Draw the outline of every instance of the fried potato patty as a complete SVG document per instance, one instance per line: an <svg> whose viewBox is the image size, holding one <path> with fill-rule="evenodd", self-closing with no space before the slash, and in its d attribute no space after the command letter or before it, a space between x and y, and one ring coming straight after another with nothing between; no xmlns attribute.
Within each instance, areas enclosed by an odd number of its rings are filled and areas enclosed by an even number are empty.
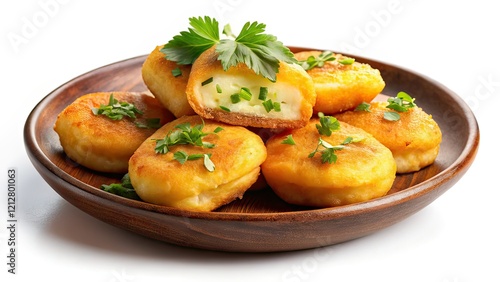
<svg viewBox="0 0 500 282"><path fill-rule="evenodd" d="M151 94L127 92L98 92L87 94L78 98L64 109L58 116L54 126L54 129L58 135L64 151L72 160L86 167L97 171L115 173L126 173L128 168L128 160L133 153L146 138L155 132L157 128L143 128L136 125L139 124L147 125L149 119L160 118L160 126L174 118ZM120 120L113 120L103 115L95 115L92 110L108 103L111 95L119 102L127 102L133 105L144 114L137 114L135 120L125 117Z"/></svg>
<svg viewBox="0 0 500 282"><path fill-rule="evenodd" d="M381 92L386 85L379 71L373 68L368 64L356 62L347 65L339 62L343 59L347 58L340 54L334 54L335 60L325 62L322 67L315 67L306 71L312 78L317 96L316 102L314 108L314 112L322 112L326 114L333 114L352 109L363 102L369 102ZM311 56L318 57L323 51L302 51L294 54L298 61L305 60Z"/></svg>
<svg viewBox="0 0 500 282"><path fill-rule="evenodd" d="M361 128L372 134L378 140L392 151L393 155L396 160L398 173L405 173L417 171L433 163L437 157L442 139L442 134L438 125L431 116L418 107L411 108L406 112L399 112L400 120L396 121L389 121L384 119L384 112L393 111L386 108L388 102L372 102L370 105L370 112L362 111L348 111L334 116L339 120Z"/></svg>
<svg viewBox="0 0 500 282"><path fill-rule="evenodd" d="M132 184L140 198L146 202L193 211L211 211L240 197L256 182L260 172L260 166L267 156L265 145L259 136L243 127L230 125L210 120L204 120L203 132L213 132L218 126L224 129L216 134L209 134L202 140L216 145L212 148L189 145L176 145L169 148L169 152L163 154L155 152L156 139L163 139L167 135L178 130L176 126L188 123L192 126L202 124L202 119L198 116L184 116L162 127L149 138L138 148L129 161L129 174ZM215 168L212 172L205 167L203 158L194 160L187 160L182 164L174 158L174 153L182 151L188 155L199 154L209 154Z"/></svg>
<svg viewBox="0 0 500 282"><path fill-rule="evenodd" d="M262 172L268 184L279 197L291 204L319 207L329 207L350 204L365 201L385 195L390 189L395 178L396 170L396 163L390 151L372 136L362 129L340 122L340 130L333 132L331 136L320 136L315 126L319 123L318 119L311 119L307 126L278 134L270 138L266 144L268 155L266 160L262 165ZM322 162L320 153L316 153L312 158L308 156L318 145L320 137L331 145L336 146L343 143L347 137L352 137L356 142L348 144L342 149L335 152L337 159L334 163ZM292 134L295 145L281 143L288 134Z"/></svg>
<svg viewBox="0 0 500 282"><path fill-rule="evenodd" d="M186 86L191 70L191 65L179 65L175 62L167 60L164 55L160 50L163 46L157 46L148 56L143 64L141 71L143 80L149 90L159 101L165 107L177 117L180 117L184 115L193 115L195 113L189 104L186 97ZM171 72L178 68L180 75L175 75Z"/></svg>
<svg viewBox="0 0 500 282"><path fill-rule="evenodd" d="M316 100L316 95L311 77L298 65L281 62L275 83L257 74L242 63L228 69L224 71L214 47L201 54L192 66L191 72L186 91L188 101L196 113L207 119L212 119L230 124L263 128L296 128L304 126L312 115L314 104Z"/></svg>

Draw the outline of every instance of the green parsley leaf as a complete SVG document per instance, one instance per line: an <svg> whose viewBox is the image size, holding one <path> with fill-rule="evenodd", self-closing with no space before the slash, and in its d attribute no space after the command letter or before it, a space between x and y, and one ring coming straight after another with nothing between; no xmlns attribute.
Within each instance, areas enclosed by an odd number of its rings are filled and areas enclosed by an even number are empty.
<svg viewBox="0 0 500 282"><path fill-rule="evenodd" d="M236 38L236 36L232 31L232 30L229 24L227 24L223 27L223 31L222 33L227 36L232 38Z"/></svg>
<svg viewBox="0 0 500 282"><path fill-rule="evenodd" d="M220 85L218 84L216 84L216 89L217 93L220 93L218 94L222 93L222 89Z"/></svg>
<svg viewBox="0 0 500 282"><path fill-rule="evenodd" d="M202 142L202 138L210 134L202 131L204 127L204 123L192 126L188 123L183 123L176 126L177 130L171 132L161 139L153 139L156 141L155 152L162 154L169 152L169 148L176 145L190 145L203 147L208 148L212 148L216 145L206 142ZM216 135L215 131L220 132L222 128L218 127L212 132Z"/></svg>
<svg viewBox="0 0 500 282"><path fill-rule="evenodd" d="M292 134L288 134L290 135L287 135L285 139L280 143L282 144L292 145L296 145L296 144L293 138Z"/></svg>
<svg viewBox="0 0 500 282"><path fill-rule="evenodd" d="M317 57L313 56L309 56L306 60L302 60L298 62L302 67L305 71L312 69L316 67L323 67L325 62L329 61L333 61L337 59L335 57L333 52L329 51L324 51Z"/></svg>
<svg viewBox="0 0 500 282"><path fill-rule="evenodd" d="M179 162L180 164L184 164L187 160L188 158L188 154L183 151L177 151L173 154L173 158Z"/></svg>
<svg viewBox="0 0 500 282"><path fill-rule="evenodd" d="M180 32L180 34L175 36L166 44L163 47L160 51L165 54L167 59L182 65L188 65L193 63L198 58L200 54L207 50L220 41L219 34L219 25L218 21L207 16L203 17L193 17L188 20L191 26L187 31Z"/></svg>
<svg viewBox="0 0 500 282"><path fill-rule="evenodd" d="M369 103L363 102L357 106L354 110L355 111L363 111L368 112L372 111L370 109L371 105Z"/></svg>
<svg viewBox="0 0 500 282"><path fill-rule="evenodd" d="M384 115L383 116L385 120L392 121L396 121L400 120L400 115L396 112L391 112L387 111L389 112L384 112Z"/></svg>
<svg viewBox="0 0 500 282"><path fill-rule="evenodd" d="M396 97L389 97L387 101L388 101L388 103L387 108L395 110L399 112L404 112L409 111L407 110L416 106L414 102L415 99L413 98L408 94L404 92L399 92Z"/></svg>
<svg viewBox="0 0 500 282"><path fill-rule="evenodd" d="M182 72L179 67L176 68L171 71L171 72L174 77L177 77L182 75Z"/></svg>
<svg viewBox="0 0 500 282"><path fill-rule="evenodd" d="M203 158L204 165L206 169L210 172L212 172L215 170L215 166L211 160L210 158L211 154L193 154L189 155L183 151L178 151L174 153L174 159L176 160L181 164L183 164L187 161L197 160Z"/></svg>
<svg viewBox="0 0 500 282"><path fill-rule="evenodd" d="M122 183L105 184L101 185L101 189L107 192L121 196L127 198L137 200L141 200L135 191L135 190L132 185L128 173L122 177L121 182Z"/></svg>
<svg viewBox="0 0 500 282"><path fill-rule="evenodd" d="M257 74L265 77L274 82L278 71L280 61L288 63L296 63L293 53L272 35L264 34L265 25L257 22L252 23L248 22L244 25L238 36L233 34L229 25L225 25L222 32L230 38L221 40L219 36L219 23L215 19L205 16L206 17L191 18L189 19L191 27L175 36L168 43L164 45L161 51L165 54L167 59L182 64L192 64L199 56L202 53L215 45L218 58L221 61L224 71L240 63L244 63Z"/></svg>
<svg viewBox="0 0 500 282"><path fill-rule="evenodd" d="M396 97L389 97L387 101L388 101L388 105L385 107L387 108L395 110L396 112L385 112L384 115L384 119L391 121L397 121L400 119L400 115L397 112L405 112L409 110L411 108L416 107L416 103L414 101L415 99L405 92L399 92Z"/></svg>
<svg viewBox="0 0 500 282"><path fill-rule="evenodd" d="M247 22L243 27L239 34L234 40L230 39L222 39L216 46L216 52L220 54L218 58L221 62L224 70L228 70L230 67L238 65L240 63L244 63L257 74L263 76L273 82L276 82L276 75L278 71L280 62L293 63L297 62L292 52L279 41L275 36L264 33L266 25L261 23L255 22L251 23Z"/></svg>
<svg viewBox="0 0 500 282"><path fill-rule="evenodd" d="M324 163L328 162L329 164L334 163L337 161L337 156L335 153L336 151L341 150L346 146L343 145L333 146L321 138L320 137L316 148L316 149L308 155L309 158L313 158L318 151L321 155L321 159L322 163ZM321 147L325 148L322 150L320 150L320 146Z"/></svg>
<svg viewBox="0 0 500 282"><path fill-rule="evenodd" d="M204 122L202 124L198 124L192 127L190 123L183 123L176 126L176 130L171 132L161 139L152 139L156 141L155 152L161 154L165 154L170 151L171 147L177 145L191 145L206 148L214 148L215 144L203 141L202 138L210 134L217 134L223 130L221 126L215 128L213 132L203 132ZM174 152L174 159L183 164L188 160L195 160L204 157L204 164L208 171L212 171L216 168L210 159L206 161L207 155L209 159L211 154L195 154L189 155L183 151L178 151Z"/></svg>
<svg viewBox="0 0 500 282"><path fill-rule="evenodd" d="M318 131L321 135L330 136L331 136L332 132L340 129L340 122L334 117L330 116L326 116L321 112L319 113L318 113L320 124L316 124L316 127Z"/></svg>
<svg viewBox="0 0 500 282"><path fill-rule="evenodd" d="M113 120L120 120L124 117L128 117L132 119L136 119L136 114L143 114L143 112L138 109L134 105L127 102L120 102L116 100L112 94L111 94L107 105L102 105L98 108L92 108L93 115L104 115L109 118Z"/></svg>

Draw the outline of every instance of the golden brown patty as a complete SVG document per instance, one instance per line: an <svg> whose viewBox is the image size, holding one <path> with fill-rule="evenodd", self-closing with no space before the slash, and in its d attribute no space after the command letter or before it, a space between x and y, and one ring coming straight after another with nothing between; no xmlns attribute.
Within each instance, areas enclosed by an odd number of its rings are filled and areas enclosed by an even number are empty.
<svg viewBox="0 0 500 282"><path fill-rule="evenodd" d="M357 62L347 65L339 63L342 59L348 58L340 54L334 54L336 60L327 62L321 67L315 67L307 71L312 78L317 96L316 103L314 107L314 112L322 112L326 114L333 114L352 109L363 102L369 102L383 90L385 83L379 71L366 64ZM318 57L323 51L305 51L294 54L298 60L305 60L311 56Z"/></svg>
<svg viewBox="0 0 500 282"><path fill-rule="evenodd" d="M160 118L160 126L174 118L155 98L148 94L127 92L98 92L81 96L68 106L58 115L54 128L58 135L62 146L66 154L77 163L94 170L103 172L122 173L126 172L128 168L128 160L138 146L158 128L140 128L134 123L147 124L147 119ZM142 116L138 113L135 120L125 117L121 120L113 120L103 115L96 115L92 112L92 108L98 108L102 105L108 105L111 93L117 101L130 103L143 112Z"/></svg>
<svg viewBox="0 0 500 282"><path fill-rule="evenodd" d="M142 67L142 77L145 84L150 91L160 102L163 105L177 117L180 117L184 115L191 115L195 113L187 101L185 90L191 69L191 65L177 65L177 63L166 59L164 54L159 50L163 47L159 46L152 51L146 59ZM178 68L181 74L179 75L174 75L172 71Z"/></svg>
<svg viewBox="0 0 500 282"><path fill-rule="evenodd" d="M442 134L438 125L431 116L418 107L411 108L406 112L399 113L401 119L397 121L389 121L384 119L384 112L389 111L393 111L386 108L387 102L372 102L370 108L370 112L360 111L350 111L335 115L338 119L354 126L362 128L371 134L383 144L391 150L397 163L397 172L401 173L414 172L433 163L438 154L442 138Z"/></svg>
<svg viewBox="0 0 500 282"><path fill-rule="evenodd" d="M395 178L396 166L394 159L390 151L372 136L363 130L342 122L340 130L333 132L331 136L320 135L322 139L334 146L341 144L348 136L358 141L347 145L341 150L336 151L337 159L334 163L322 162L320 152L316 153L312 158L308 155L316 149L320 136L316 128L319 123L318 119L312 119L306 127L282 133L272 137L266 144L268 152L268 157L262 165L262 171L268 184L278 196L288 203L300 205L320 207L329 207L350 204L365 201L385 195L390 189ZM291 133L296 145L283 144L282 142Z"/></svg>
<svg viewBox="0 0 500 282"><path fill-rule="evenodd" d="M202 53L193 64L186 91L188 100L195 112L207 119L212 119L235 125L249 126L263 128L297 128L305 125L312 115L312 109L316 99L313 83L309 75L298 65L281 62L275 83L257 74L243 63L224 71L214 47ZM248 89L250 96L247 100L238 94L244 89ZM259 98L261 90L268 93L263 97ZM265 103L272 107L266 109Z"/></svg>
<svg viewBox="0 0 500 282"><path fill-rule="evenodd" d="M155 153L156 139L163 139L168 134L176 131L178 125L188 123L192 126L202 124L202 119L198 116L184 116L166 125L157 131L138 148L131 158L129 164L129 174L132 184L140 198L146 202L193 211L211 211L242 196L256 181L260 173L260 166L266 157L265 146L260 137L243 127L230 125L208 120L204 121L203 132L213 132L218 126L224 129L216 134L210 134L204 137L202 141L215 144L215 148L206 148L190 145L177 145L170 147L169 152L165 154ZM174 159L174 153L182 151L189 155L196 154L211 154L210 159L216 168L211 172L205 167L203 159L188 160L183 164Z"/></svg>

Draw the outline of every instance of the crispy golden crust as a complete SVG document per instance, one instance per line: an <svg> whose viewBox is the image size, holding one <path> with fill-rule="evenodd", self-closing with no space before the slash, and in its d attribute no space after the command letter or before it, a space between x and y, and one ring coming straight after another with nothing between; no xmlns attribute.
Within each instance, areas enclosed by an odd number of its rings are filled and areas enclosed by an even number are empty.
<svg viewBox="0 0 500 282"><path fill-rule="evenodd" d="M385 83L379 71L366 64L355 62L350 65L343 65L337 61L345 57L340 54L335 54L336 60L332 61L326 62L323 67L316 67L306 71L313 79L317 97L316 103L314 107L314 112L322 112L326 114L333 114L352 109L363 102L370 102L384 89ZM310 56L318 57L323 51L305 51L294 54L298 60L305 60Z"/></svg>
<svg viewBox="0 0 500 282"><path fill-rule="evenodd" d="M188 101L196 113L205 118L224 122L230 124L263 128L296 128L304 126L312 115L312 108L316 100L316 96L311 79L303 69L296 65L288 64L281 62L276 82L271 82L265 78L256 74L244 64L240 64L224 71L216 53L215 48L211 48L200 55L193 65L186 91ZM222 81L234 79L248 83L239 87L247 87L251 85L255 90L260 86L268 87L270 92L280 86L293 90L288 93L290 95L297 95L295 103L297 108L292 110L291 115L296 115L293 117L288 117L285 108L290 107L285 103L281 103L282 111L282 116L272 111L269 113L259 113L258 111L264 109L260 101L253 101L254 104L252 110L245 112L236 110L226 111L222 110L218 105L209 107L203 99L207 99L207 94L201 92L206 90L200 84L210 78L218 78L220 77ZM229 95L234 93L225 94L223 88L221 95L226 95L225 99L228 99ZM215 82L205 87L215 87ZM233 85L240 82L234 82Z"/></svg>
<svg viewBox="0 0 500 282"><path fill-rule="evenodd" d="M432 118L419 107L412 108L407 112L399 113L400 117L400 121L389 121L384 119L384 112L388 111L386 102L372 102L370 108L370 112L358 111L350 111L335 115L338 119L354 126L362 128L371 134L383 144L391 150L398 165L398 173L404 173L417 171L424 167L433 163L438 155L440 145L442 138L442 134L438 125Z"/></svg>
<svg viewBox="0 0 500 282"><path fill-rule="evenodd" d="M155 98L148 94L144 93L120 92L99 92L85 95L78 98L58 115L54 128L59 136L61 144L65 152L71 159L84 166L97 171L116 173L125 173L128 168L128 160L135 150L142 142L157 129L151 128L147 129L137 127L133 121L146 125L146 119L159 118L162 125L174 118ZM97 116L93 114L92 109L108 104L111 93L116 100L134 104L144 115L138 115L135 121L128 118L114 121L102 115Z"/></svg>
<svg viewBox="0 0 500 282"><path fill-rule="evenodd" d="M204 137L203 141L215 144L214 148L206 148L190 145L180 145L172 146L167 154L155 154L155 139L162 139L178 125L184 123L189 123L193 126L202 122L200 116L184 116L166 125L157 131L138 148L129 161L129 175L132 183L137 193L144 201L156 204L194 211L211 211L239 197L256 182L260 172L260 166L266 157L265 146L260 137L243 127L224 124L206 119L203 132L212 132L219 126L223 128L221 132ZM188 155L209 153L216 169L211 173L204 167L202 159L187 161L183 164L173 159L173 154L178 151L185 151Z"/></svg>
<svg viewBox="0 0 500 282"><path fill-rule="evenodd" d="M165 107L177 117L180 117L184 115L191 115L195 113L189 104L187 100L185 92L187 83L191 69L191 65L178 65L174 62L166 59L164 54L160 50L163 46L158 46L149 54L144 63L141 70L144 83L151 92L159 101ZM177 68L181 69L181 76L174 76L171 71Z"/></svg>
<svg viewBox="0 0 500 282"><path fill-rule="evenodd" d="M282 133L272 137L266 144L268 152L268 157L262 165L262 172L267 182L274 192L285 201L292 204L320 207L331 207L365 201L385 195L390 189L395 178L396 168L396 163L390 151L372 136L363 130L341 122L341 129L335 132L329 137L321 135L322 139L335 146L341 144L348 136L361 141L349 144L343 149L335 152L338 158L335 163L322 163L320 153L311 158L307 156L316 149L320 135L315 126L320 122L316 119L312 119L306 127ZM282 144L282 141L288 134L292 134L295 145Z"/></svg>

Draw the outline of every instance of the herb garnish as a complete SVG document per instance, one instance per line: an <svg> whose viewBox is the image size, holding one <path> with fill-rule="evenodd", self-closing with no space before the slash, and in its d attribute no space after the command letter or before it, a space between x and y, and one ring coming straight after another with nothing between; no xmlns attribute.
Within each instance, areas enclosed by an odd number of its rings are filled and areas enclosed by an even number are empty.
<svg viewBox="0 0 500 282"><path fill-rule="evenodd" d="M121 182L122 183L115 183L107 185L105 184L101 185L101 189L107 192L121 196L127 198L136 200L140 200L131 183L128 173L122 177Z"/></svg>
<svg viewBox="0 0 500 282"><path fill-rule="evenodd" d="M334 146L325 141L320 137L317 146L315 150L308 155L309 158L312 158L318 152L322 153L321 154L321 159L322 163L326 163L327 162L331 164L332 162L335 163L337 159L337 156L334 151L341 150L345 147L341 145L337 146ZM319 150L320 145L324 148L323 150Z"/></svg>
<svg viewBox="0 0 500 282"><path fill-rule="evenodd" d="M292 145L296 145L296 144L293 138L292 134L288 134L290 135L287 135L285 139L280 143L282 144Z"/></svg>
<svg viewBox="0 0 500 282"><path fill-rule="evenodd" d="M203 17L193 17L189 19L190 27L187 31L183 31L178 35L175 36L160 50L165 54L167 59L171 60L183 65L188 64L192 64L199 56L202 53L215 45L216 51L223 68L225 70L240 63L244 63L257 74L263 76L271 81L276 81L276 75L279 68L280 60L289 63L296 63L293 53L272 35L264 34L266 25L256 22L251 23L247 22L237 36L233 34L229 25L224 26L223 34L231 38L224 39L220 39L219 32L219 25L218 21L207 16Z"/></svg>
<svg viewBox="0 0 500 282"><path fill-rule="evenodd" d="M362 140L356 140L352 137L348 137L339 145L334 146L319 137L317 145L314 151L313 151L307 156L310 158L314 157L317 152L321 153L321 162L324 163L328 162L329 164L337 162L337 156L335 153L336 151L344 149L346 145L356 142L360 142ZM320 118L320 124L316 124L316 127L320 135L331 136L332 132L340 129L340 122L334 117L330 116L326 116L321 112L317 114ZM319 150L321 146L323 149Z"/></svg>
<svg viewBox="0 0 500 282"><path fill-rule="evenodd" d="M92 108L92 113L95 115L103 115L113 120L122 120L125 116L133 120L137 119L137 115L141 115L144 113L142 111L135 107L135 105L127 102L120 102L114 98L113 92L111 94L107 105L101 104L99 108ZM150 128L159 128L161 125L160 118L150 118L145 120L145 123L135 122L133 123L139 128L147 129Z"/></svg>
<svg viewBox="0 0 500 282"><path fill-rule="evenodd" d="M103 105L101 104L99 108L92 108L93 115L104 115L113 120L121 120L124 116L128 117L132 119L136 119L136 114L143 114L143 112L138 109L134 105L127 102L120 102L116 100L112 94L111 94L107 105Z"/></svg>
<svg viewBox="0 0 500 282"><path fill-rule="evenodd" d="M277 112L280 112L281 110L281 104L278 102L274 102L270 99L267 100L261 103L264 107L267 113L268 113L273 110Z"/></svg>
<svg viewBox="0 0 500 282"><path fill-rule="evenodd" d="M176 68L171 71L171 72L174 77L177 77L182 75L182 72L179 67Z"/></svg>
<svg viewBox="0 0 500 282"><path fill-rule="evenodd" d="M302 60L298 62L302 67L305 71L310 70L316 67L323 67L325 63L325 62L332 61L336 60L335 54L333 52L329 51L324 51L316 57L311 55L306 60ZM338 60L339 63L344 65L348 65L353 64L355 60L352 58L345 58Z"/></svg>
<svg viewBox="0 0 500 282"><path fill-rule="evenodd" d="M204 86L213 82L213 77L211 77L207 79L201 83L201 86Z"/></svg>
<svg viewBox="0 0 500 282"><path fill-rule="evenodd" d="M363 102L357 106L354 110L355 111L360 111L371 112L370 108L371 106L370 104L366 102Z"/></svg>
<svg viewBox="0 0 500 282"><path fill-rule="evenodd" d="M201 123L191 127L190 123L183 123L176 126L176 130L170 132L162 139L154 139L156 142L155 151L156 153L165 154L170 151L170 147L177 145L191 145L206 148L214 148L215 144L203 141L202 138L210 134L216 134L223 130L223 127L218 127L212 132L207 133L202 131L204 127L204 122ZM216 168L210 160L210 154L200 154L188 155L182 151L178 151L174 153L174 159L178 161L182 164L187 160L195 160L203 157L205 168L211 172Z"/></svg>
<svg viewBox="0 0 500 282"><path fill-rule="evenodd" d="M260 87L259 92L259 94L258 99L264 101L266 100L268 92L268 88L266 87Z"/></svg>
<svg viewBox="0 0 500 282"><path fill-rule="evenodd" d="M340 129L340 124L338 120L334 117L330 116L326 116L321 112L319 113L318 113L320 124L316 124L316 127L318 131L321 135L331 136L332 132Z"/></svg>
<svg viewBox="0 0 500 282"><path fill-rule="evenodd" d="M397 121L400 119L400 115L397 112L406 112L411 108L415 107L416 105L414 101L415 99L405 92L402 91L398 93L396 97L389 97L387 101L389 104L385 107L387 108L395 110L396 112L389 112L389 111L384 113L384 119L391 121Z"/></svg>

